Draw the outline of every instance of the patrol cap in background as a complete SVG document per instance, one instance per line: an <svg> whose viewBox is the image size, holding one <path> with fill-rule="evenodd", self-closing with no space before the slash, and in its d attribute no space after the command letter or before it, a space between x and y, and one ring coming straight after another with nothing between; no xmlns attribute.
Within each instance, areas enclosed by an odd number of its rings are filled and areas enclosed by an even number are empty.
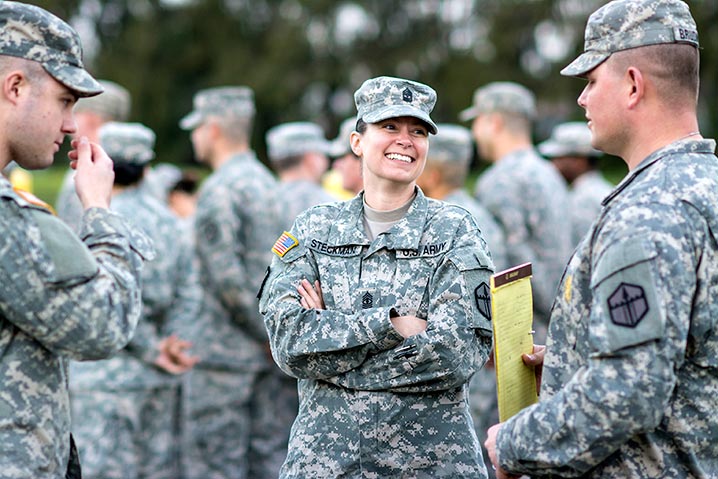
<svg viewBox="0 0 718 479"><path fill-rule="evenodd" d="M529 119L534 119L536 116L536 104L535 95L525 87L517 83L511 82L493 82L475 90L473 98L473 105L459 113L459 119L462 121L468 121L473 119L482 114L496 112L500 112L517 114Z"/></svg>
<svg viewBox="0 0 718 479"><path fill-rule="evenodd" d="M437 130L436 125L429 116L436 102L436 92L429 86L409 80L384 76L366 80L354 94L354 98L357 111L357 120L361 119L367 123L376 123L386 119L408 116L417 118L428 124L431 133L436 134Z"/></svg>
<svg viewBox="0 0 718 479"><path fill-rule="evenodd" d="M434 162L464 164L468 165L471 159L473 149L472 136L470 131L466 128L462 126L451 124L438 124L439 132L431 141L428 154L429 161Z"/></svg>
<svg viewBox="0 0 718 479"><path fill-rule="evenodd" d="M193 98L193 111L180 120L180 127L185 130L192 130L196 128L209 117L232 118L252 118L255 112L254 95L252 88L244 86L226 86L200 90Z"/></svg>
<svg viewBox="0 0 718 479"><path fill-rule="evenodd" d="M278 125L268 130L266 137L267 148L269 159L274 162L278 162L288 158L311 152L315 152L324 154L328 154L329 150L329 142L325 139L323 130L319 125L309 122L293 122Z"/></svg>
<svg viewBox="0 0 718 479"><path fill-rule="evenodd" d="M552 158L572 156L581 157L599 157L602 153L591 146L591 139L592 135L590 130L585 122L568 122L557 125L552 131L550 138L538 145L539 152L545 157Z"/></svg>
<svg viewBox="0 0 718 479"><path fill-rule="evenodd" d="M102 86L85 70L82 60L82 49L79 36L67 23L40 7L12 1L0 1L0 55L8 55L38 62L53 78L73 91L77 96L84 97L96 95L103 91Z"/></svg>
<svg viewBox="0 0 718 479"><path fill-rule="evenodd" d="M355 130L357 118L351 117L346 119L341 123L337 137L330 143L329 155L333 158L339 158L352 152L350 142L350 135Z"/></svg>
<svg viewBox="0 0 718 479"><path fill-rule="evenodd" d="M98 114L108 121L128 121L131 107L130 94L128 90L114 82L106 80L98 80L104 90L101 94L92 97L79 99L75 105L74 110L75 113L84 112L90 112Z"/></svg>
<svg viewBox="0 0 718 479"><path fill-rule="evenodd" d="M697 27L686 3L680 0L615 0L605 5L590 15L586 26L584 40L584 52L560 72L563 76L583 76L609 58L612 53L638 47L659 44L684 43L695 47L699 47Z"/></svg>
<svg viewBox="0 0 718 479"><path fill-rule="evenodd" d="M142 165L147 163L155 157L154 148L156 136L152 130L145 126L139 123L108 122L101 126L99 130L99 138L101 146L115 163L124 163Z"/></svg>

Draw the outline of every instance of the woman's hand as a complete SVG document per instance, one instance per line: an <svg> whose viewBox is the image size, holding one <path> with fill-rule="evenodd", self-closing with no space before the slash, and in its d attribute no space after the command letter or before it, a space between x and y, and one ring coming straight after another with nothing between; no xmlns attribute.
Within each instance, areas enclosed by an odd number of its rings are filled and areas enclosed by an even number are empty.
<svg viewBox="0 0 718 479"><path fill-rule="evenodd" d="M301 297L300 302L301 306L307 309L315 309L322 310L326 309L324 303L321 289L319 281L315 281L313 286L307 279L302 279L297 289Z"/></svg>

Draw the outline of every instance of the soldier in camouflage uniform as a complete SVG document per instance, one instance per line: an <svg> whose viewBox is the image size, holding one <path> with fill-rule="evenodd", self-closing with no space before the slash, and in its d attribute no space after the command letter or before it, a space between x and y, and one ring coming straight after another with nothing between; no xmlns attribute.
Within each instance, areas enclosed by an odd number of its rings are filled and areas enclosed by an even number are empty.
<svg viewBox="0 0 718 479"><path fill-rule="evenodd" d="M585 51L561 72L565 75L585 77L589 81L578 101L586 111L594 148L624 158L630 173L603 202L603 210L567 266L552 315L544 365L541 401L489 430L487 446L494 462L508 472L529 474L533 477L569 477L718 478L718 328L717 324L718 264L718 163L715 141L701 138L696 117L698 90L698 34L687 4L678 0L622 0L608 3L591 15L585 31Z"/></svg>
<svg viewBox="0 0 718 479"><path fill-rule="evenodd" d="M585 122L567 122L556 126L553 130L550 138L538 145L539 152L553 163L569 185L568 204L571 227L571 238L573 248L577 245L589 229L593 221L599 216L602 200L613 190L613 185L606 180L597 168L601 152L591 147L591 132Z"/></svg>
<svg viewBox="0 0 718 479"><path fill-rule="evenodd" d="M77 124L77 135L86 135L91 142L99 143L98 131L102 124L111 121L127 121L130 111L130 94L125 88L112 81L104 80L98 80L104 90L101 94L91 97L80 98L73 108ZM55 204L58 216L70 226L74 231L78 231L81 223L83 208L75 191L74 180L74 170L68 169L63 179Z"/></svg>
<svg viewBox="0 0 718 479"><path fill-rule="evenodd" d="M84 138L74 141L70 164L76 168L76 188L85 210L81 229L82 241L36 198L13 191L8 181L0 176L0 357L0 476L4 478L80 478L78 458L70 433L70 416L67 383L67 360L94 360L109 357L125 346L134 332L140 313L140 278L142 258L153 256L148 238L131 230L122 218L108 210L112 179L112 162L102 149ZM79 36L66 23L39 7L8 1L0 2L0 78L6 87L0 95L0 120L4 130L0 170L13 160L26 169L48 168L65 135L71 135L77 130L71 111L77 97L97 95L103 88L84 70Z"/></svg>
<svg viewBox="0 0 718 479"><path fill-rule="evenodd" d="M450 124L439 124L437 134L432 138L425 169L418 179L418 184L427 196L460 206L468 210L473 216L487 242L496 270L508 268L503 232L488 211L466 192L465 186L471 160L473 145L470 131L462 126ZM470 383L470 401L474 428L480 441L485 440L485 433L488 427L498 422L498 409L495 370L490 359L486 365L473 376ZM484 450L484 458L486 462L488 458Z"/></svg>
<svg viewBox="0 0 718 479"><path fill-rule="evenodd" d="M261 479L276 476L286 453L288 431L277 431L273 426L281 414L295 414L291 405L282 404L275 395L282 382L270 357L266 331L258 309L257 293L271 256L272 240L281 232L280 213L276 195L278 183L269 170L259 162L249 145L254 109L253 93L248 87L217 87L198 92L194 99L194 110L182 120L181 127L190 131L196 159L209 165L213 171L200 188L195 220L196 248L200 264L200 280L203 291L202 307L192 338L201 361L189 375L189 431L192 437L192 448L186 462L187 476L192 479L224 477L234 479L248 477Z"/></svg>
<svg viewBox="0 0 718 479"><path fill-rule="evenodd" d="M550 310L563 267L570 254L570 224L565 214L566 196L566 185L556 169L538 154L531 142L531 123L536 115L535 99L533 94L523 86L509 82L494 82L477 89L474 95L474 104L460 114L462 121L473 120L472 130L480 155L493 164L479 178L475 191L476 198L497 220L505 236L508 261L511 267L528 261L533 264L533 295L535 339L543 344Z"/></svg>
<svg viewBox="0 0 718 479"><path fill-rule="evenodd" d="M179 220L161 203L139 186L154 155L155 134L141 124L109 122L100 127L99 136L102 147L114 160L115 180L111 209L128 218L134 226L153 240L158 254L143 270L142 295L142 316L133 339L119 354L108 360L89 363L70 363L70 384L73 427L87 477L127 479L175 479L180 477L180 381L177 375L188 371L197 362L184 351L190 345L172 333L184 330L197 319L200 297L197 274L189 244L177 240L181 235Z"/></svg>
<svg viewBox="0 0 718 479"><path fill-rule="evenodd" d="M299 216L290 232L283 233L274 245L275 256L260 294L260 306L268 330L274 358L284 371L300 379L300 411L293 427L288 454L280 478L486 477L485 469L468 407L468 379L486 361L492 342L487 286L493 265L475 219L463 208L426 198L415 183L425 164L429 134L437 131L429 116L436 99L434 90L423 84L397 78L381 77L367 80L354 95L358 111L357 131L351 134L352 150L363 159L365 192L346 202L317 206Z"/></svg>
<svg viewBox="0 0 718 479"><path fill-rule="evenodd" d="M307 122L294 122L279 125L272 128L266 133L266 140L269 160L272 166L277 173L280 181L279 196L285 200L282 208L285 218L283 224L284 229L290 228L297 216L306 209L316 205L336 201L333 197L321 187L320 183L322 176L327 170L329 161L327 156L329 149L329 145L320 126L316 124Z"/></svg>

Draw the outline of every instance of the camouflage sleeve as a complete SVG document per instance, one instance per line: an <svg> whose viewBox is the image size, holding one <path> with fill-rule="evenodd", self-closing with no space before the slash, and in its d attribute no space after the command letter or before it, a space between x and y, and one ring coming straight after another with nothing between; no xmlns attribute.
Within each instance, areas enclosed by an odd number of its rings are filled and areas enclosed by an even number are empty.
<svg viewBox="0 0 718 479"><path fill-rule="evenodd" d="M230 313L232 317L246 332L259 341L266 342L266 332L258 309L256 297L256 278L249 277L246 265L243 259L247 253L245 246L238 236L242 226L242 220L232 203L232 193L225 191L215 191L210 199L206 200L197 211L195 222L196 228L196 248L201 261L201 267L206 270L204 276L207 282L204 286L217 298Z"/></svg>
<svg viewBox="0 0 718 479"><path fill-rule="evenodd" d="M299 241L299 246L290 250L281 258L275 257L265 279L265 285L260 294L260 311L263 315L269 336L273 357L282 370L293 377L304 378L325 379L353 369L362 364L370 354L392 348L402 341L402 337L394 329L390 320L390 307L369 308L357 313L348 314L329 310L307 310L300 305L297 287L302 278L313 282L318 279L316 264L312 255L303 245L303 238L299 219L291 232Z"/></svg>
<svg viewBox="0 0 718 479"><path fill-rule="evenodd" d="M140 276L142 259L152 257L153 249L146 237L131 231L120 217L106 210L93 208L84 213L81 235L85 245L57 217L26 207L12 209L15 217L10 219L10 226L2 228L3 234L0 276L0 301L6 318L53 353L79 360L101 359L108 357L126 345L135 329L140 312Z"/></svg>
<svg viewBox="0 0 718 479"><path fill-rule="evenodd" d="M489 280L493 267L480 233L476 230L469 232L455 243L455 248L447 254L446 258L436 271L427 287L429 302L427 331L405 339L398 345L368 358L361 366L327 380L347 388L369 390L391 390L397 392L421 392L445 390L464 384L487 360L492 345L492 334L489 289Z"/></svg>
<svg viewBox="0 0 718 479"><path fill-rule="evenodd" d="M501 466L514 473L571 477L582 475L600 463L637 434L650 432L660 424L676 383L675 371L684 359L698 263L695 246L700 243L701 230L696 230L684 219L696 214L686 209L679 211L659 205L650 205L623 215L620 227L626 237L605 247L595 263L591 278L591 311L586 334L590 352L588 360L555 395L523 411L506 422L498 434L497 449Z"/></svg>
<svg viewBox="0 0 718 479"><path fill-rule="evenodd" d="M179 246L181 250L175 276L176 280L175 296L167 315L167 321L162 331L162 336L168 336L175 333L181 338L187 340L193 340L188 334L196 320L199 313L201 300L201 288L199 282L197 261L193 253L191 241L181 241Z"/></svg>

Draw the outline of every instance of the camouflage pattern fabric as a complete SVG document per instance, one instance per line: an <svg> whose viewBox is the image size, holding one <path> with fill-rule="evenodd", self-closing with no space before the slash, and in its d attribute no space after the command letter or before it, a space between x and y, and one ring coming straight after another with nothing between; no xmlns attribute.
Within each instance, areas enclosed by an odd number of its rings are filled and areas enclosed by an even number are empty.
<svg viewBox="0 0 718 479"><path fill-rule="evenodd" d="M111 122L107 122L101 126L98 132L100 143L107 154L112 158L115 163L121 163L143 165L147 163L155 157L154 148L156 136L152 130L139 123Z"/></svg>
<svg viewBox="0 0 718 479"><path fill-rule="evenodd" d="M324 132L320 126L314 123L308 122L292 122L278 125L269 129L266 135L267 152L270 160L274 163L281 163L282 160L293 157L312 152L329 154L330 144L324 136Z"/></svg>
<svg viewBox="0 0 718 479"><path fill-rule="evenodd" d="M540 402L520 412L504 424L497 437L498 458L503 469L538 476L605 478L630 477L701 478L718 477L718 376L717 291L718 277L718 183L718 161L713 140L683 140L656 151L643 160L605 201L603 211L567 266L550 323Z"/></svg>
<svg viewBox="0 0 718 479"><path fill-rule="evenodd" d="M589 171L580 176L572 183L568 196L568 200L571 222L571 233L572 245L578 245L581 240L589 230L592 223L600 214L602 200L613 190L614 186L605 179L599 171Z"/></svg>
<svg viewBox="0 0 718 479"><path fill-rule="evenodd" d="M274 248L285 253L273 260L261 294L260 309L265 319L275 360L285 372L300 379L300 410L292 430L288 456L280 474L281 478L486 477L486 473L468 407L468 379L486 361L491 345L490 310L480 292L494 269L476 222L464 209L426 198L419 189L406 217L370 243L362 227L363 194L348 202L317 206L299 216L290 233L299 244L277 242ZM297 284L302 278L320 281L327 310L306 310L300 306ZM428 319L426 332L404 340L391 325L390 316L406 314Z"/></svg>
<svg viewBox="0 0 718 479"><path fill-rule="evenodd" d="M622 0L610 2L597 10L589 17L585 31L584 52L560 72L564 76L581 76L592 70L608 58L612 53L642 46L671 43L683 43L699 47L697 27L690 13L688 4L681 0Z"/></svg>
<svg viewBox="0 0 718 479"><path fill-rule="evenodd" d="M74 179L75 170L68 169L63 178L54 207L55 207L58 217L70 227L72 231L77 232L79 231L82 220L84 209L76 193Z"/></svg>
<svg viewBox="0 0 718 479"><path fill-rule="evenodd" d="M173 333L188 330L196 320L201 296L196 268L188 243L177 240L181 233L179 220L164 206L139 188L128 188L112 198L112 210L128 218L134 228L139 229L154 241L158 254L155 260L147 264L143 272L142 299L142 316L134 337L127 347L108 360L88 363L70 363L70 385L73 416L73 428L85 473L90 477L147 478L178 477L179 410L180 378L161 370L153 364L159 353L158 342ZM115 451L112 458L105 457L106 451ZM160 396L168 401L158 401Z"/></svg>
<svg viewBox="0 0 718 479"><path fill-rule="evenodd" d="M415 117L423 121L428 125L430 133L436 134L438 128L429 115L436 102L436 92L430 87L424 84L400 78L382 76L366 80L354 94L354 98L358 113L356 118L368 123L376 123L386 119L407 116Z"/></svg>
<svg viewBox="0 0 718 479"><path fill-rule="evenodd" d="M331 203L337 200L319 185L309 180L292 181L280 182L279 187L279 197L286 201L283 207L283 228L288 230L292 225L297 216L304 211L314 206L325 203Z"/></svg>
<svg viewBox="0 0 718 479"><path fill-rule="evenodd" d="M200 281L203 291L202 308L193 332L194 349L202 359L189 378L189 429L196 453L191 477L216 477L215 464L220 464L223 471L219 477L246 478L249 435L252 422L262 415L250 409L251 394L261 394L253 386L257 375L273 369L267 347L267 334L258 309L257 293L271 256L271 243L281 232L279 203L276 194L278 184L268 169L258 161L252 152L234 156L205 180L200 191L195 221L195 238L200 267ZM208 427L215 432L210 440L207 436Z"/></svg>
<svg viewBox="0 0 718 479"><path fill-rule="evenodd" d="M84 68L82 60L82 48L79 36L67 23L42 8L14 1L2 1L0 5L0 54L22 58L40 63L53 78L73 91L80 97L93 96L102 93L103 88Z"/></svg>
<svg viewBox="0 0 718 479"><path fill-rule="evenodd" d="M110 357L126 345L134 332L140 313L140 274L143 257L151 259L153 252L149 240L140 233L132 231L120 216L103 209L90 208L84 216L81 234L84 244L57 218L19 197L4 178L0 178L0 280L0 371L0 473L3 478L64 478L69 456L70 413L67 386L67 360L95 360Z"/></svg>
<svg viewBox="0 0 718 479"><path fill-rule="evenodd" d="M477 89L474 93L472 106L460 112L459 117L461 121L468 121L473 119L482 114L497 112L516 114L528 119L534 119L536 116L536 102L534 94L524 86L513 82L492 82Z"/></svg>
<svg viewBox="0 0 718 479"><path fill-rule="evenodd" d="M254 92L247 86L227 86L210 88L197 92L193 98L193 111L181 119L180 127L185 130L193 130L209 117L215 116L223 118L233 117L240 118L251 118L255 115Z"/></svg>
<svg viewBox="0 0 718 479"><path fill-rule="evenodd" d="M443 201L460 206L469 211L476 221L487 244L496 271L500 271L509 267L506 250L504 235L500 227L488 211L464 190L456 190L446 196Z"/></svg>
<svg viewBox="0 0 718 479"><path fill-rule="evenodd" d="M566 186L556 169L538 155L534 149L526 149L511 153L494 164L482 174L477 183L475 193L476 198L494 217L501 227L506 239L507 258L511 267L528 261L533 264L533 286L535 343L543 344L550 310L564 265L570 254L570 223L563 213L566 206Z"/></svg>

